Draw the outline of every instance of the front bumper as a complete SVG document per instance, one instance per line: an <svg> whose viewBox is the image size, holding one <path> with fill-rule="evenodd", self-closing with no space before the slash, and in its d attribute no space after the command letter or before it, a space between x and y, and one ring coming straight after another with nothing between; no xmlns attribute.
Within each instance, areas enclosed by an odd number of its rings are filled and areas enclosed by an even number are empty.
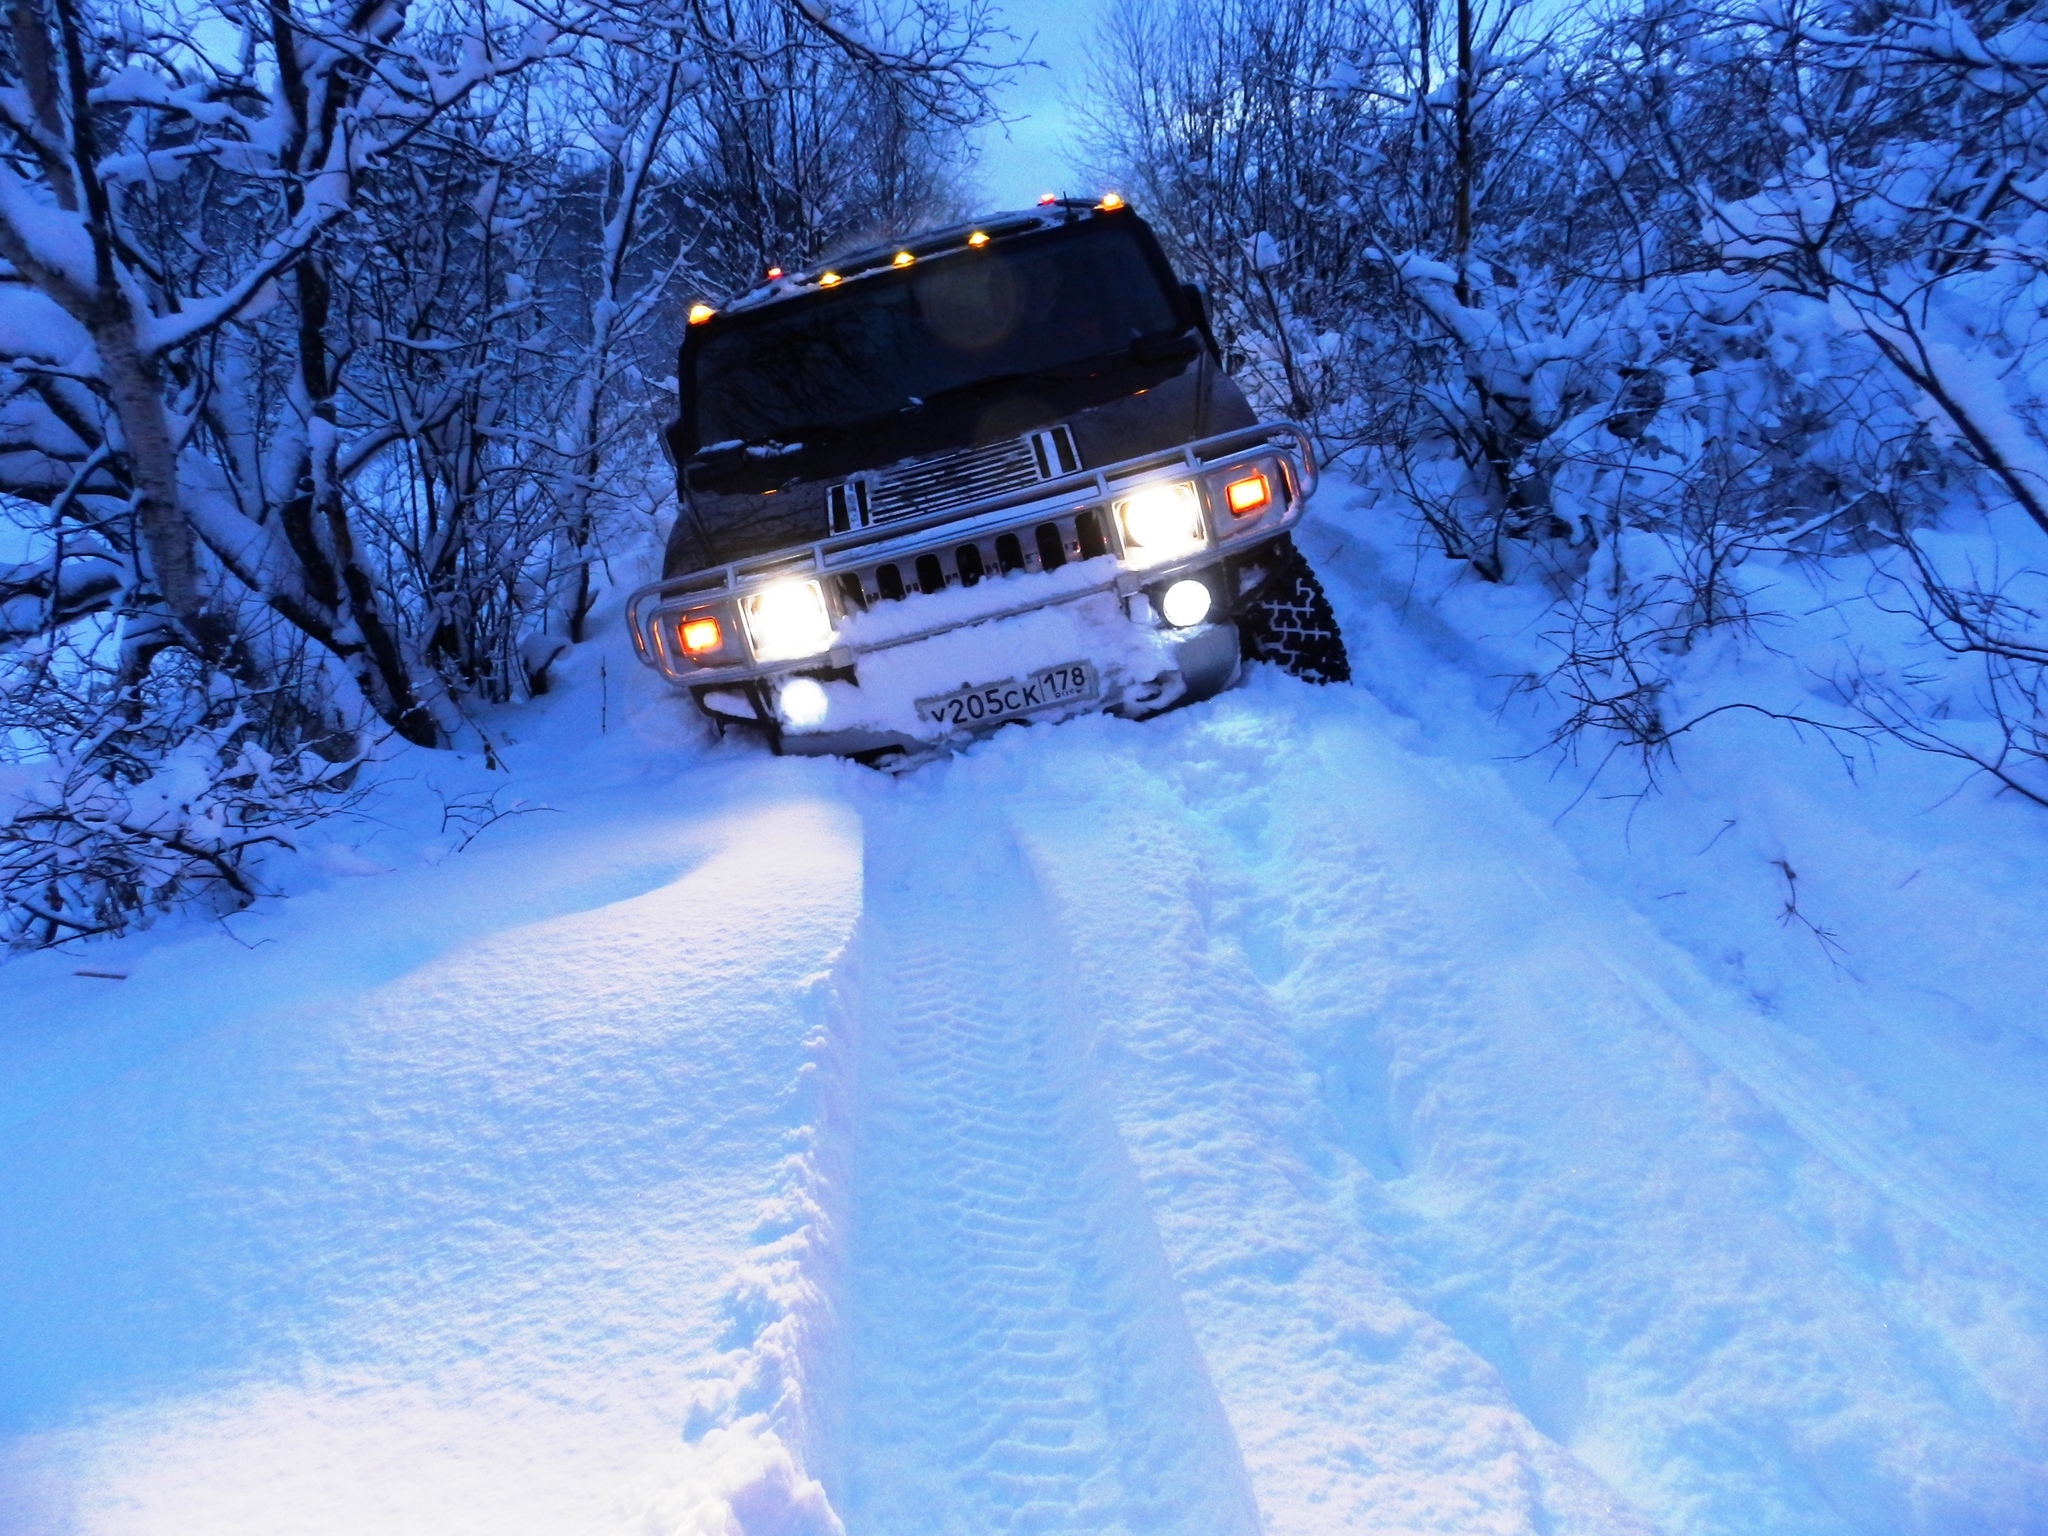
<svg viewBox="0 0 2048 1536"><path fill-rule="evenodd" d="M1239 566L1298 523L1317 478L1306 432L1285 422L1248 428L978 501L758 558L647 584L629 597L628 616L638 655L719 719L761 724L779 737L782 750L857 755L931 743L939 734L899 719L893 727L843 729L832 718L795 725L777 705L781 686L798 675L856 688L891 652L921 657L943 636L1062 609L1090 614L1097 640L1116 643L1101 619L1110 604L1128 625L1150 632L1161 665L1144 677L1136 658L1091 707L1146 714L1226 685L1236 664L1234 610ZM831 619L831 642L808 656L770 660L758 656L740 610L750 595L794 581L817 582ZM1129 543L1115 507L1142 487L1184 481L1198 487L1203 536L1198 546L1147 564ZM1216 601L1211 621L1176 631L1159 618L1159 592L1191 575L1209 585ZM1224 484L1255 471L1269 477L1273 495L1254 515L1234 515L1224 501ZM715 655L694 659L683 650L683 626L706 617L718 618L725 642ZM1219 679L1217 658L1228 646L1229 671Z"/></svg>
<svg viewBox="0 0 2048 1536"><path fill-rule="evenodd" d="M1024 715L1002 715L968 728L941 729L928 723L917 727L876 722L798 730L770 717L772 705L757 722L772 730L778 750L789 755L900 759L907 764L1021 720L1049 722L1087 713L1112 713L1139 718L1215 694L1235 680L1239 667L1240 643L1236 625L1223 621L1191 628L1171 644L1167 668L1143 676L1111 678L1100 696L1082 703ZM720 720L740 719L721 710L710 710Z"/></svg>

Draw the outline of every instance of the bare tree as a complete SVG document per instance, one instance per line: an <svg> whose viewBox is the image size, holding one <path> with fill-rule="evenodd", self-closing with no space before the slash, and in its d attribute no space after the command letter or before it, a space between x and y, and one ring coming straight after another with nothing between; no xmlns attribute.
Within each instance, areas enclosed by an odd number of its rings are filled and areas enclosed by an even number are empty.
<svg viewBox="0 0 2048 1536"><path fill-rule="evenodd" d="M719 15L699 5L413 8L372 1L195 6L144 20L89 0L13 0L0 56L0 499L27 552L0 570L0 722L42 789L3 808L6 900L41 881L40 918L9 933L45 941L103 929L205 886L241 900L247 853L333 797L364 718L421 747L462 738L465 703L544 685L542 630L581 636L609 516L655 483L662 393L644 365L674 351L686 292L703 290L754 189L703 173L706 127L735 104L708 82L728 76L814 139L887 121L886 145L954 131L986 110L992 30L980 7L920 2L865 30L852 13L770 1ZM140 804L196 741L217 785L266 785L256 800L228 797L211 844L181 836L161 858L216 859L222 877L117 878L139 824L107 806ZM242 837L236 817L264 819L274 834ZM853 180L842 209L878 184ZM250 751L274 766L250 779Z"/></svg>
<svg viewBox="0 0 2048 1536"><path fill-rule="evenodd" d="M1534 681L1561 704L1559 742L1589 734L1636 748L1647 766L1698 723L1749 702L1713 697L1679 707L1672 684L1687 655L1718 636L1753 642L1761 623L1748 564L1862 571L1940 647L1981 659L1981 711L2000 723L1991 745L1964 749L1935 723L1937 700L1843 682L1848 707L1821 727L1944 739L2011 782L2039 746L2033 603L2015 595L2034 567L2012 560L1997 590L1916 557L1922 530L1973 489L2041 523L2048 454L2040 429L2048 360L2041 333L2044 152L2041 58L2030 15L2005 3L1944 7L1804 3L1767 9L1657 0L1583 17L1488 0L1359 4L1307 12L1268 0L1127 0L1108 26L1093 127L1097 158L1130 180L1182 259L1210 283L1246 382L1277 407L1310 413L1323 438L1410 507L1434 544L1484 581L1543 580L1559 603L1552 668Z"/></svg>

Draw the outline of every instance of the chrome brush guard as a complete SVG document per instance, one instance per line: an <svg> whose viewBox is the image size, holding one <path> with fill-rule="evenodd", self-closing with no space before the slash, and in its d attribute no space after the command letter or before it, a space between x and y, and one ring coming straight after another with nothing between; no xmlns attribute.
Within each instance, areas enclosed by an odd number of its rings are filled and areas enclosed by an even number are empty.
<svg viewBox="0 0 2048 1536"><path fill-rule="evenodd" d="M864 654L1114 590L1125 598L1269 541L1298 523L1318 475L1306 429L1290 421L1240 429L925 514L907 516L766 556L705 569L643 585L630 595L626 610L638 657L678 686L728 685L797 672L849 668ZM835 630L847 616L875 605L1018 573L1036 573L1107 555L1117 558L1115 573L1081 589L1067 583L1034 597L1029 580L1017 583L1015 603L860 646L841 644L798 659L759 660L740 616L740 603L750 595L792 580L819 582ZM1187 556L1140 569L1127 566L1125 536L1113 511L1115 501L1152 482L1193 479L1202 505L1207 542ZM1223 488L1233 476L1268 472L1275 492L1253 515L1238 516L1224 503ZM715 617L733 641L707 664L692 660L682 647L681 626Z"/></svg>

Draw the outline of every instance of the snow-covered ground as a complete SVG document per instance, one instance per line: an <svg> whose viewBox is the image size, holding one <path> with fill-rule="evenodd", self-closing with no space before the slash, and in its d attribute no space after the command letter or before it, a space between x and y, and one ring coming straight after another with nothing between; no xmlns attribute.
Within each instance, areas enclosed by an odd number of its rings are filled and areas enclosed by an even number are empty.
<svg viewBox="0 0 2048 1536"><path fill-rule="evenodd" d="M1919 759L1884 759L1852 785L1811 750L1742 722L1694 741L1662 795L1638 804L1583 797L1494 715L1493 653L1428 607L1369 507L1334 496L1307 535L1351 638L1359 685L1318 691L1263 671L1219 700L1141 725L1100 718L1018 730L901 779L702 740L608 629L553 693L492 726L508 769L418 756L384 792L384 825L302 859L291 900L0 971L0 1533L93 1536L579 1536L989 1536L990 1532L2029 1533L2048 1526L2048 822Z"/></svg>

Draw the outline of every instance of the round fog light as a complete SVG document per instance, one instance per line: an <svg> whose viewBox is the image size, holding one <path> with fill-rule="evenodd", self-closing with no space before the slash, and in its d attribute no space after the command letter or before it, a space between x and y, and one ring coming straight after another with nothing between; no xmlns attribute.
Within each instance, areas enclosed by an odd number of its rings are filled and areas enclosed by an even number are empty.
<svg viewBox="0 0 2048 1536"><path fill-rule="evenodd" d="M780 711L787 723L798 728L810 727L822 722L828 712L829 700L825 688L813 678L797 677L781 686L778 699Z"/></svg>
<svg viewBox="0 0 2048 1536"><path fill-rule="evenodd" d="M1206 584L1196 579L1183 579L1168 586L1161 599L1161 614L1170 626L1183 628L1198 624L1206 618L1212 605L1212 595Z"/></svg>

